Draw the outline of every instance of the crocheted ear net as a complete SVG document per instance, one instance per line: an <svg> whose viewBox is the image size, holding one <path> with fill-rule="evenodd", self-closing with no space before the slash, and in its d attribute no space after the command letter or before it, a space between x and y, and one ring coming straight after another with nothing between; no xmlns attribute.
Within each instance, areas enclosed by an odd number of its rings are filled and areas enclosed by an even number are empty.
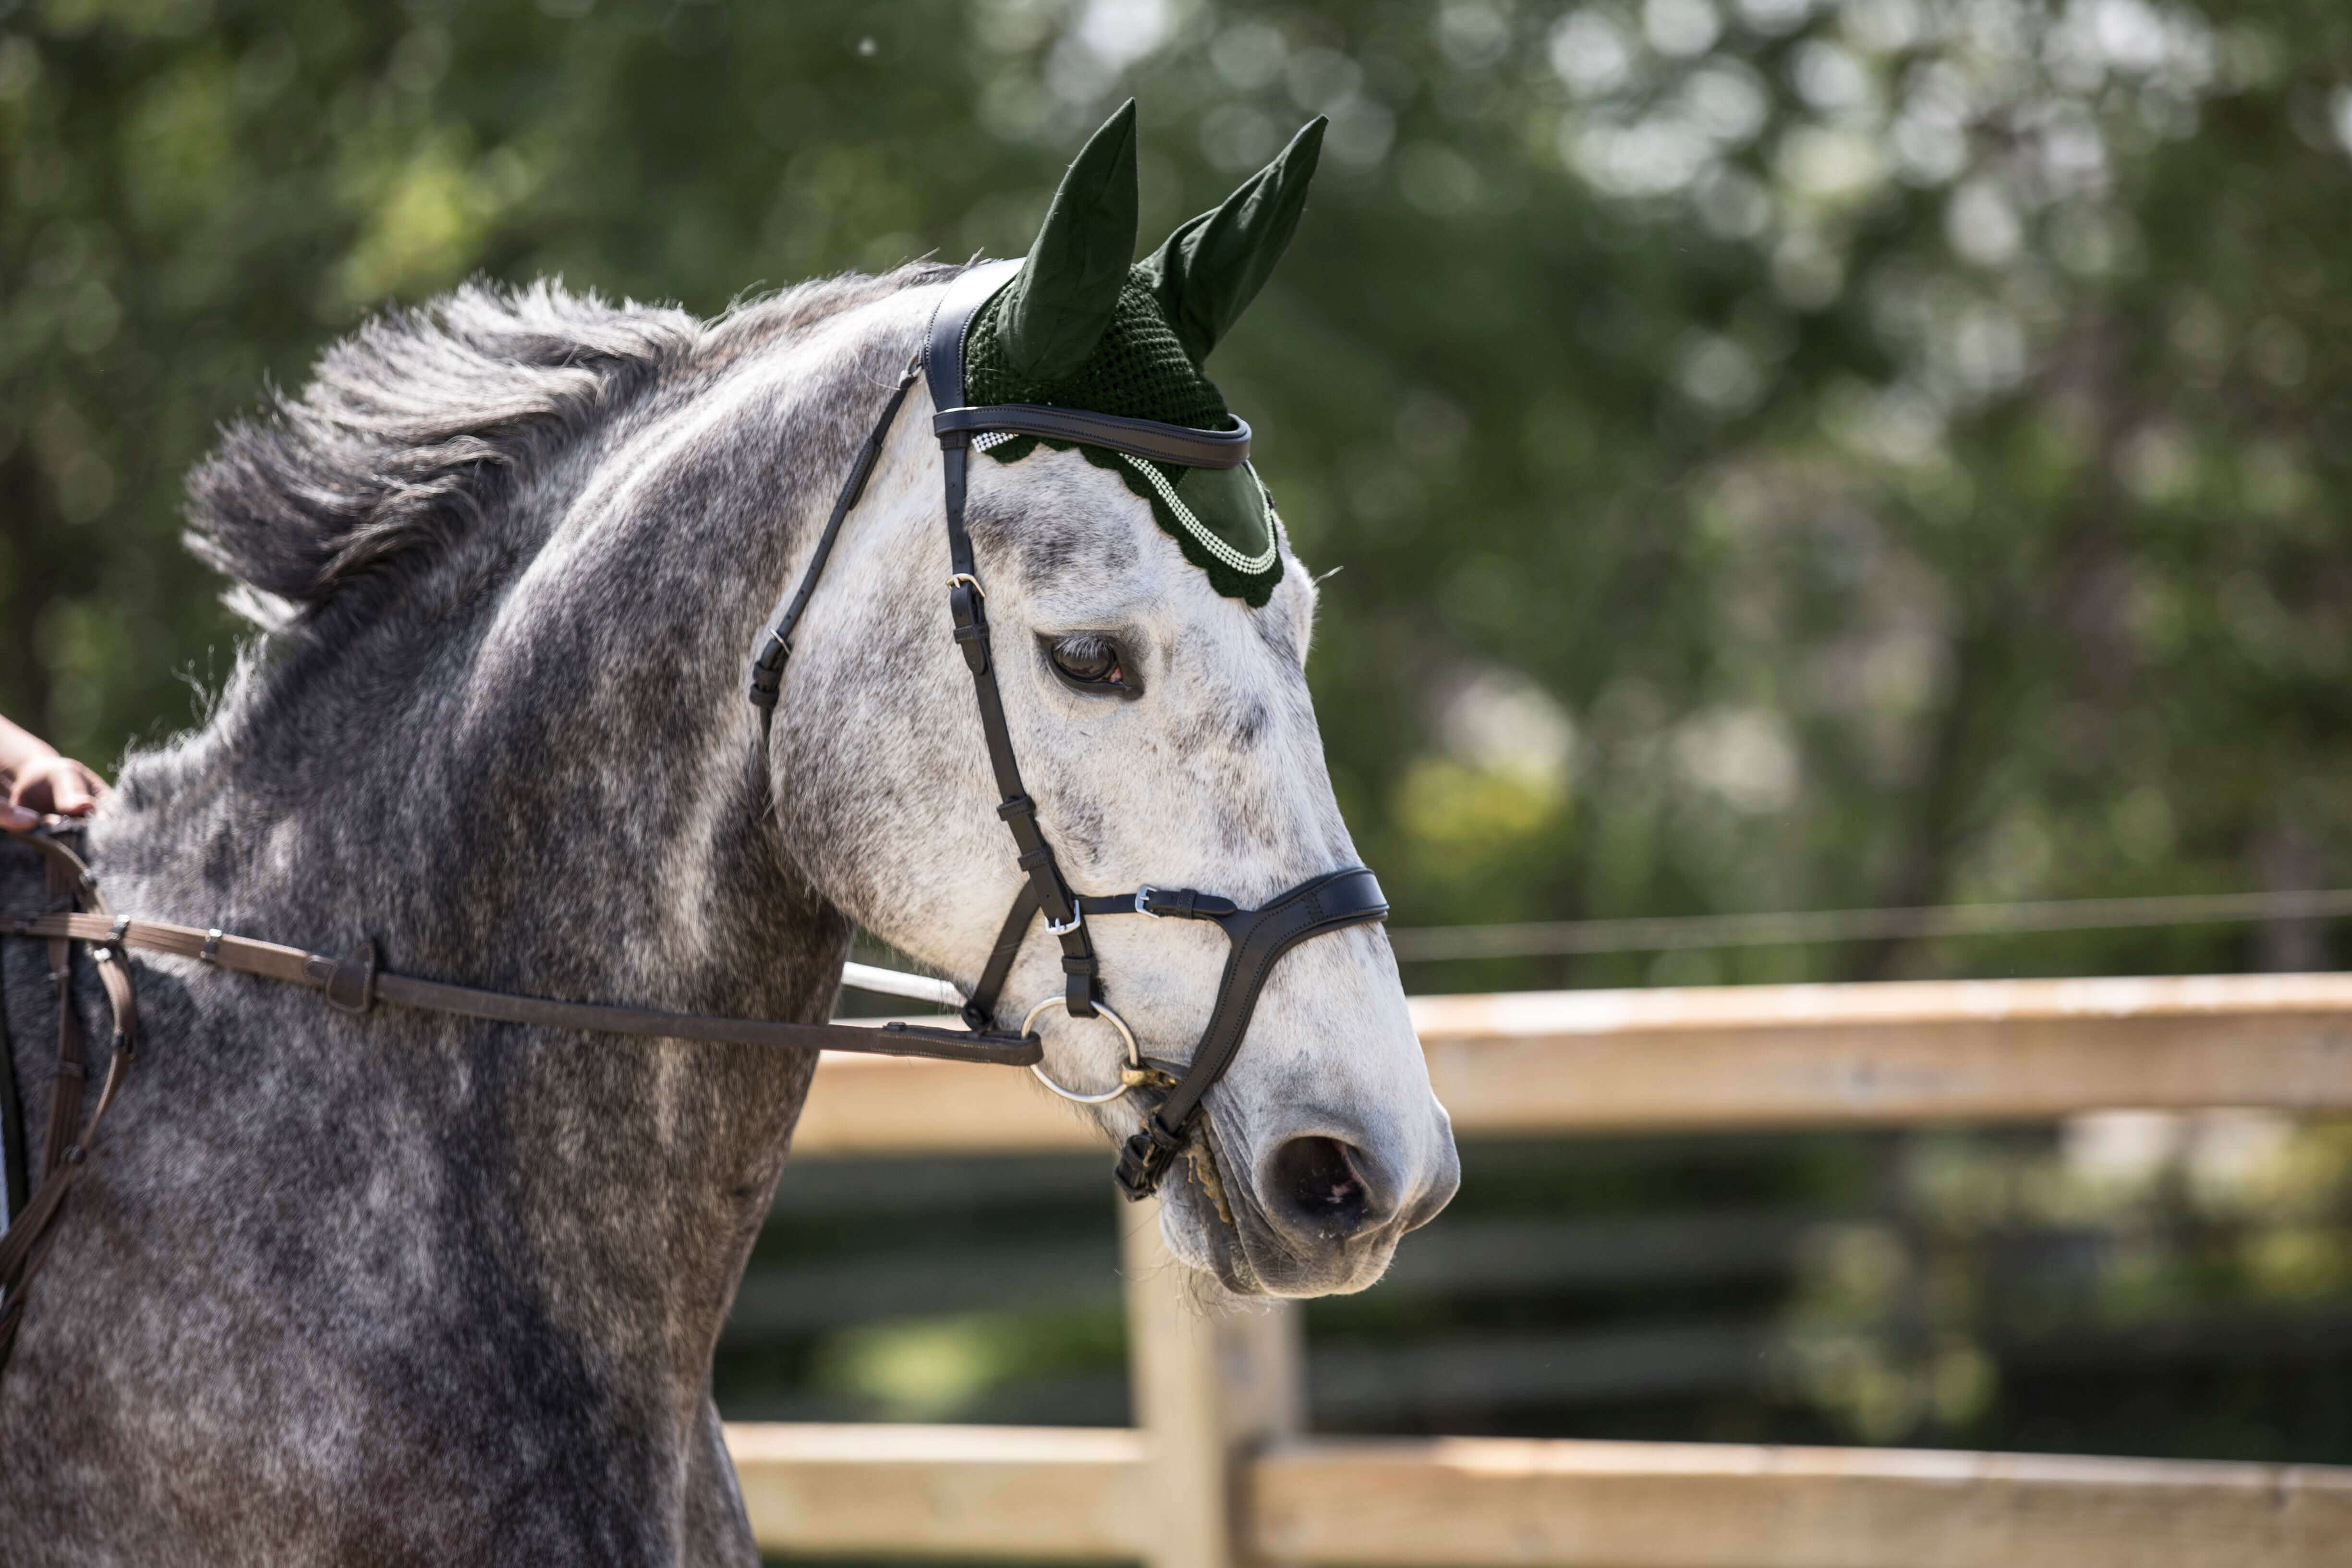
<svg viewBox="0 0 2352 1568"><path fill-rule="evenodd" d="M1028 380L1007 364L996 328L1003 290L975 313L964 335L966 396L973 405L1018 403L1076 409L1212 430L1230 429L1234 423L1219 391L1187 356L1151 289L1137 272L1129 272L1111 321L1089 358L1072 374L1049 382ZM1028 436L982 437L974 446L1000 462L1018 462L1043 443L1060 450L1076 449L1089 463L1118 474L1129 489L1150 503L1155 520L1219 593L1258 606L1265 604L1283 574L1277 517L1253 468L1197 468L1136 458L1104 448Z"/></svg>

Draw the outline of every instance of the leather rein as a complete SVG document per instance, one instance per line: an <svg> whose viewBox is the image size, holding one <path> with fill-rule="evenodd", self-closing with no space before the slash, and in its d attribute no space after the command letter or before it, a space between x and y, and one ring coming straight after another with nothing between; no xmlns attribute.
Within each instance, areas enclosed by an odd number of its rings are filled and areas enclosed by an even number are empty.
<svg viewBox="0 0 2352 1568"><path fill-rule="evenodd" d="M22 1151L13 1139L4 1152L8 1163L8 1227L0 1236L0 1373L5 1371L24 1309L26 1287L47 1256L57 1219L135 1058L140 1025L129 952L144 951L320 991L329 1007L364 1016L378 1003L506 1023L612 1034L756 1046L786 1046L1013 1066L1034 1065L1042 1054L1034 1035L941 1028L893 1021L877 1026L741 1019L557 1000L462 986L381 970L372 941L341 958L208 929L112 915L87 864L56 835L79 831L70 826L10 837L31 845L47 861L51 897L60 907L43 913L0 915L0 935L47 940L59 1018L57 1062L39 1184L25 1201L16 1168ZM97 1104L84 1125L80 1110L89 1072L79 1018L71 995L70 946L87 942L112 1012L111 1049ZM0 1080L13 1089L13 1068L0 1045Z"/></svg>
<svg viewBox="0 0 2352 1568"><path fill-rule="evenodd" d="M996 675L984 595L964 518L968 463L975 433L1014 432L1098 446L1155 460L1199 467L1236 468L1248 458L1248 426L1223 433L1036 405L965 406L962 338L971 315L1023 265L1015 260L972 268L950 285L934 317L926 348L898 384L846 479L798 586L772 615L751 663L750 699L761 713L763 753L795 630L846 517L856 506L909 389L927 373L942 458L952 634L971 674L1001 805L1024 878L963 1014L964 1031L894 1021L877 1026L741 1019L544 998L468 987L383 970L369 940L341 958L212 929L113 916L86 863L48 827L20 836L48 862L52 910L0 916L0 934L47 941L59 1015L57 1066L39 1184L27 1200L9 1183L7 1230L0 1235L0 1371L5 1369L24 1310L26 1286L49 1252L56 1221L137 1055L139 1021L129 952L143 951L319 991L329 1007L363 1016L380 1003L523 1026L741 1045L782 1046L1028 1067L1059 1095L1092 1104L1146 1089L1162 1097L1119 1153L1115 1180L1130 1201L1150 1196L1181 1154L1206 1160L1200 1135L1202 1100L1233 1062L1273 964L1297 943L1321 933L1386 918L1388 906L1370 870L1357 865L1318 876L1254 910L1206 892L1150 887L1110 896L1079 895L1065 880L1021 779ZM1132 915L1211 921L1232 944L1207 1027L1185 1063L1146 1058L1125 1023L1106 1005L1087 919ZM1065 1089L1043 1074L1035 1018L1056 1005L1076 1018L1106 1017L1127 1044L1118 1088L1093 1096ZM1041 914L1063 950L1064 991L1031 1007L1016 1033L994 1025L1002 990L1032 925ZM87 942L113 1015L110 1057L96 1105L85 1123L81 1111L89 1068L71 989L70 945ZM1213 1169L1202 1183L1224 1207Z"/></svg>

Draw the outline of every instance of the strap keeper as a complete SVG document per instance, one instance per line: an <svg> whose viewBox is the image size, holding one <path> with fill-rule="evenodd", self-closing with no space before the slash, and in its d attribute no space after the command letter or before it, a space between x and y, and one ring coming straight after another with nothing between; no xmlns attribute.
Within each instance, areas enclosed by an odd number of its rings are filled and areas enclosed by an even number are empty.
<svg viewBox="0 0 2352 1568"><path fill-rule="evenodd" d="M753 662L749 685L749 700L764 713L771 711L778 703L782 670L793 651L779 631L771 630L768 641Z"/></svg>
<svg viewBox="0 0 2352 1568"><path fill-rule="evenodd" d="M205 933L205 939L197 956L200 963L207 964L216 964L218 952L225 932L219 928L208 928Z"/></svg>
<svg viewBox="0 0 2352 1568"><path fill-rule="evenodd" d="M1115 1172L1115 1182L1129 1202L1140 1202L1155 1194L1166 1173L1190 1138L1189 1128L1172 1133L1164 1128L1157 1112L1146 1119L1143 1128L1124 1143Z"/></svg>
<svg viewBox="0 0 2352 1568"><path fill-rule="evenodd" d="M1217 895L1204 893L1193 889L1167 889L1147 886L1138 890L1135 906L1138 911L1153 917L1216 920L1229 917L1239 911L1233 901Z"/></svg>
<svg viewBox="0 0 2352 1568"><path fill-rule="evenodd" d="M1037 808L1033 799L1025 794L1013 796L1000 804L996 810L1000 818L1009 822L1017 817L1035 817Z"/></svg>
<svg viewBox="0 0 2352 1568"><path fill-rule="evenodd" d="M989 631L985 622L975 621L957 625L952 631L953 639L961 647L969 670L975 676L987 673L990 666Z"/></svg>
<svg viewBox="0 0 2352 1568"><path fill-rule="evenodd" d="M338 1010L355 1015L365 1015L373 1005L378 956L373 941L364 939L350 954L325 970L323 992L327 1003ZM314 956L308 966L315 973L328 962Z"/></svg>

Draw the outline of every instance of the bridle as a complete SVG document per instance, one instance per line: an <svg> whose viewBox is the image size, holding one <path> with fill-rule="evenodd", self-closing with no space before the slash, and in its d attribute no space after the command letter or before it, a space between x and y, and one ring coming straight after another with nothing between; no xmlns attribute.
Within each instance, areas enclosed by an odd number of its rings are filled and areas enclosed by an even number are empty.
<svg viewBox="0 0 2352 1568"><path fill-rule="evenodd" d="M1164 1096L1121 1150L1115 1180L1129 1200L1148 1198L1198 1136L1202 1099L1232 1065L1273 964L1297 944L1323 932L1384 919L1389 910L1371 871L1359 865L1318 875L1253 910L1210 893L1152 887L1101 897L1076 894L1063 877L1020 774L999 686L982 585L964 518L968 469L974 435L1002 431L1101 447L1148 459L1200 467L1237 468L1249 457L1250 428L1237 418L1232 431L1213 431L1037 405L966 405L963 338L972 316L1024 264L1006 260L971 268L950 283L935 311L925 345L897 384L854 464L797 586L778 605L752 654L749 693L768 734L796 629L845 521L856 505L907 395L918 379L927 379L941 451L952 633L970 673L1000 803L996 812L1012 834L1024 879L961 1016L976 1035L990 1029L1009 972L1038 916L1061 946L1065 990L1028 1009L1021 1033L1055 1005L1075 1018L1106 1017L1122 1038L1127 1057L1118 1089L1084 1094L1056 1084L1034 1062L1031 1069L1058 1095L1084 1103L1101 1103L1140 1088L1164 1089ZM1130 915L1209 921L1222 928L1231 944L1209 1023L1186 1063L1164 1065L1143 1057L1128 1025L1106 1005L1087 919Z"/></svg>
<svg viewBox="0 0 2352 1568"><path fill-rule="evenodd" d="M365 1016L379 1003L524 1026L758 1046L778 1045L1029 1067L1058 1095L1096 1104L1143 1088L1164 1095L1120 1152L1115 1180L1130 1201L1151 1195L1179 1155L1197 1152L1202 1099L1233 1062L1272 966L1296 944L1324 932L1383 919L1389 910L1370 870L1357 865L1320 875L1252 910L1211 893L1150 887L1103 898L1075 893L1062 877L1019 773L995 672L982 587L964 520L967 467L974 433L1004 431L1082 442L1160 461L1230 468L1247 459L1248 426L1223 433L1036 405L964 405L962 334L971 316L1022 264L1003 261L969 269L950 285L934 317L927 347L898 383L853 466L798 587L772 616L751 662L751 690L766 742L794 630L847 515L856 507L908 390L928 372L942 455L953 637L971 673L992 770L1024 879L962 1015L964 1031L894 1021L877 1026L741 1019L560 1000L462 986L380 969L373 942L363 940L342 958L205 928L118 917L108 910L90 869L67 843L71 826L21 835L48 863L51 908L0 914L0 935L46 940L59 1016L57 1063L39 1184L26 1199L16 1119L5 1115L7 1227L0 1236L0 1370L5 1369L31 1279L49 1253L57 1220L137 1056L140 1030L130 951L146 951L318 991L333 1009ZM1125 915L1210 921L1232 943L1210 1020L1186 1064L1146 1058L1126 1023L1105 1005L1087 920ZM1056 1005L1075 1017L1109 1020L1127 1053L1119 1088L1098 1095L1070 1090L1044 1075L1034 1022ZM1016 1034L994 1026L1000 994L1033 923L1040 914L1062 947L1065 990L1030 1008ZM88 943L113 1016L109 1058L96 1106L85 1122L80 1111L89 1068L72 990L71 944ZM15 1104L12 1064L0 1047L0 1112Z"/></svg>

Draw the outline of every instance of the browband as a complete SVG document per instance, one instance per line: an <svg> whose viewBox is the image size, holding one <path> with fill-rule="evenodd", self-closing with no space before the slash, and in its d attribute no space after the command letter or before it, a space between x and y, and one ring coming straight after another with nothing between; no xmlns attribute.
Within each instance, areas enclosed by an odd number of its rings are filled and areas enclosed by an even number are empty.
<svg viewBox="0 0 2352 1568"><path fill-rule="evenodd" d="M1251 430L1238 416L1230 431L1208 431L1152 421L1033 405L1013 404L946 408L934 416L934 433L1004 431L1045 437L1110 448L1144 458L1192 467L1228 468L1243 466L1250 456Z"/></svg>
<svg viewBox="0 0 2352 1568"><path fill-rule="evenodd" d="M1251 432L1237 417L1233 430L1220 432L1085 411L1027 405L967 405L963 335L971 320L1024 265L1016 258L973 267L949 284L933 318L922 361L935 413L933 432L943 437L992 431L1016 432L1102 447L1146 458L1185 466L1226 468L1241 466L1249 457Z"/></svg>

